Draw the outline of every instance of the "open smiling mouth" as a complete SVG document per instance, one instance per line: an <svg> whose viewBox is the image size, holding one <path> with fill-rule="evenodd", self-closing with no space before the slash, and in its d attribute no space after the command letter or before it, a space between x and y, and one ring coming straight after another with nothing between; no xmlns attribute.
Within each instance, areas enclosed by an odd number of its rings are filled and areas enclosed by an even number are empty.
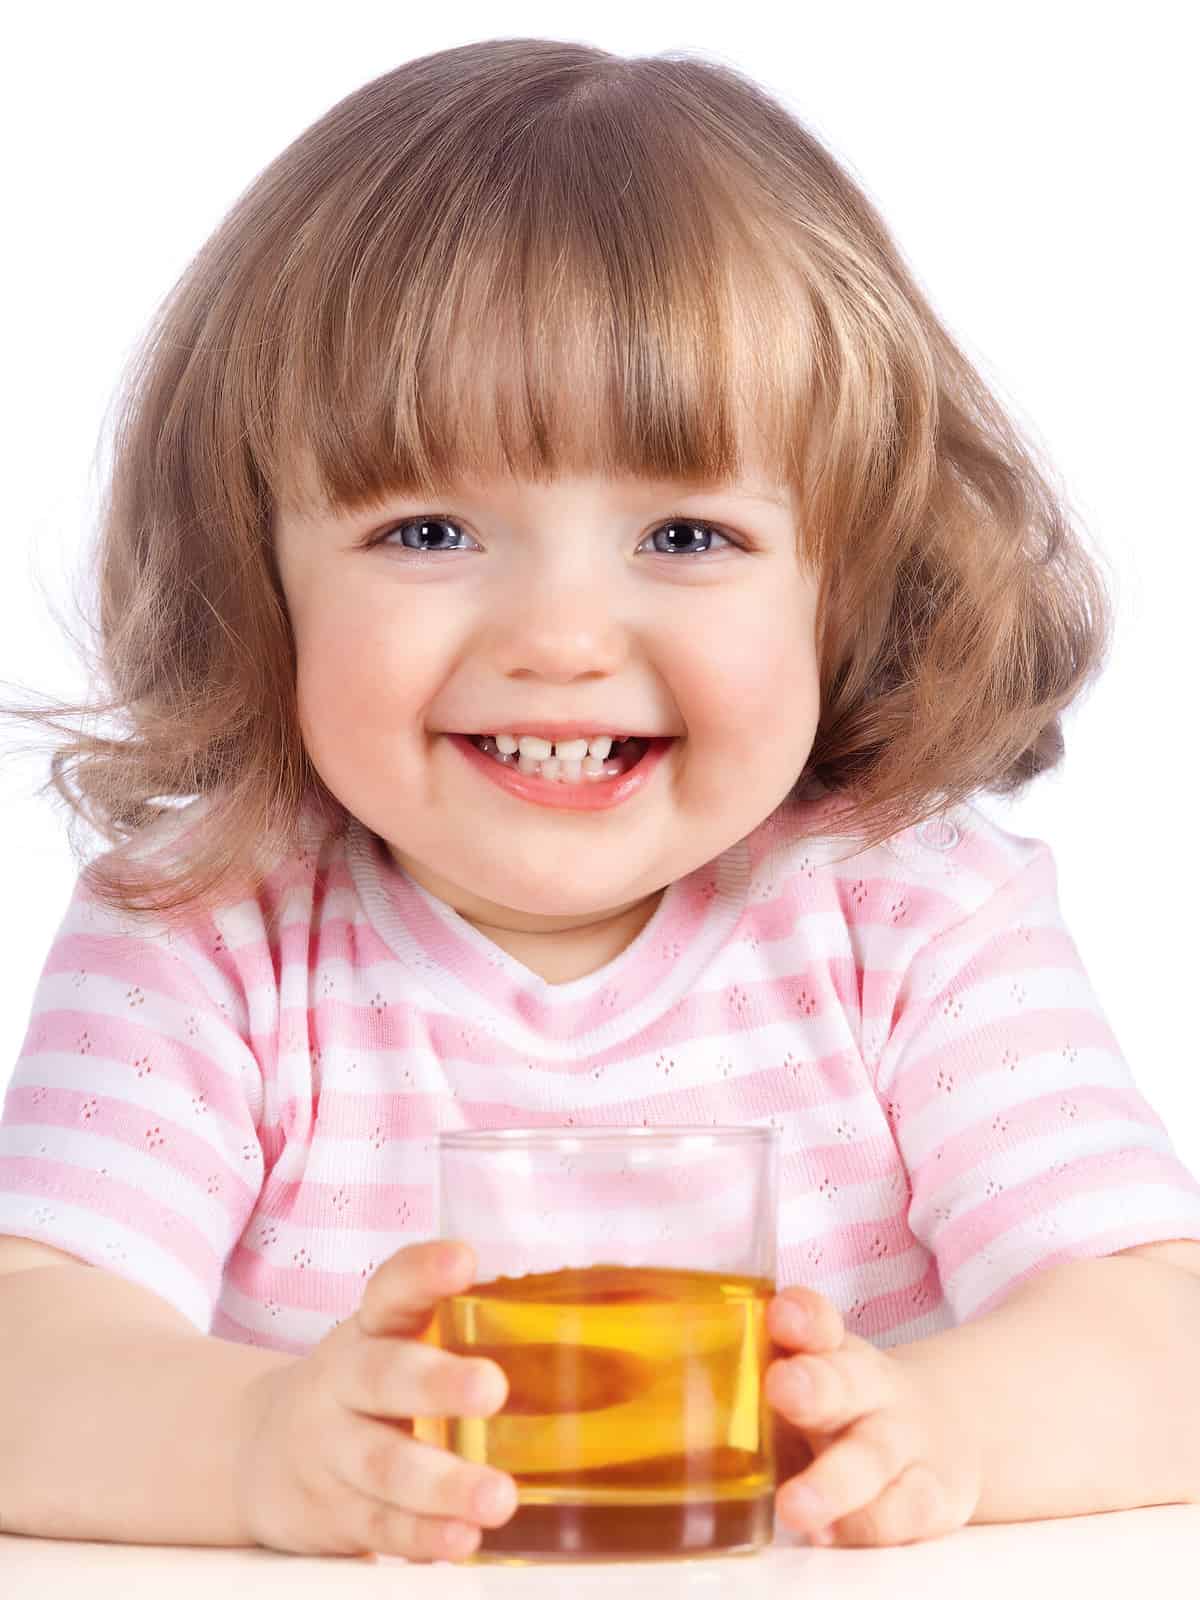
<svg viewBox="0 0 1200 1600"><path fill-rule="evenodd" d="M674 737L614 741L607 756L566 760L525 761L525 771L516 752L501 753L493 736L450 733L444 735L479 771L512 795L539 805L576 810L609 809L642 790L677 741Z"/></svg>

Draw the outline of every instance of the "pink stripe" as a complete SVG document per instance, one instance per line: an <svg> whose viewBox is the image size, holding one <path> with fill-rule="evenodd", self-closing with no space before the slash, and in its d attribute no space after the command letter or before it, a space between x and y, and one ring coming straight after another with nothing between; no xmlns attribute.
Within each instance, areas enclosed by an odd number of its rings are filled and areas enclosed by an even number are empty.
<svg viewBox="0 0 1200 1600"><path fill-rule="evenodd" d="M9 1091L5 1122L99 1134L119 1145L152 1158L158 1165L199 1187L203 1186L225 1213L231 1225L240 1229L257 1199L261 1151L251 1129L247 1127L240 1168L232 1165L228 1154L204 1136L164 1116L127 1101L66 1089L32 1088L15 1085ZM140 1208L134 1206L129 1214L136 1216ZM63 1165L64 1172L76 1170ZM131 1195L141 1192L131 1187Z"/></svg>
<svg viewBox="0 0 1200 1600"><path fill-rule="evenodd" d="M226 1281L246 1298L269 1308L272 1302L292 1310L311 1312L337 1311L340 1307L357 1305L367 1277L357 1271L329 1271L312 1264L315 1253L321 1246L315 1240L295 1248L290 1265L276 1264L241 1240L234 1247L225 1268ZM381 1240L378 1267L394 1250L387 1240ZM336 1236L337 1228L328 1231Z"/></svg>
<svg viewBox="0 0 1200 1600"><path fill-rule="evenodd" d="M44 963L43 976L51 976L78 972L108 978L130 990L140 988L149 996L162 996L210 1014L214 1006L186 964L144 940L133 946L120 938L73 930L69 926L53 944Z"/></svg>
<svg viewBox="0 0 1200 1600"><path fill-rule="evenodd" d="M955 919L960 910L958 901L931 884L906 881L900 872L853 872L848 864L835 878L799 876L785 880L781 891L747 905L743 927L767 944L793 937L799 924L809 916L830 910L831 893L851 926L876 928L887 933L895 929L898 956L911 925L941 926Z"/></svg>
<svg viewBox="0 0 1200 1600"><path fill-rule="evenodd" d="M134 943L112 932L95 932L84 918L84 909L93 902L81 893L71 906L43 967L46 975L72 971L93 973L143 988L149 993L164 996L211 1014L214 1004L183 952L189 952L200 967L215 968L233 990L241 987L238 962L227 946L225 938L209 914L199 910L173 933L173 944L166 946L157 930ZM260 934L248 942L249 947L266 949ZM239 909L244 910L253 902L242 902Z"/></svg>
<svg viewBox="0 0 1200 1600"><path fill-rule="evenodd" d="M915 1115L935 1102L943 1107L960 1083L968 1096L980 1078L1008 1072L1020 1075L1031 1072L1025 1063L1035 1056L1058 1054L1073 1065L1077 1051L1092 1049L1121 1058L1111 1032L1102 1016L1079 1009L1037 1009L993 1019L981 1024L970 1036L926 1051L896 1075L887 1091L904 1115ZM1078 1089L1063 1087L1061 1095L1087 1091L1091 1086L1084 1082ZM1087 1063L1082 1061L1079 1071L1087 1071Z"/></svg>
<svg viewBox="0 0 1200 1600"><path fill-rule="evenodd" d="M323 1182L306 1176L302 1181L269 1181L270 1214L297 1228L336 1232L348 1224L357 1230L386 1232L402 1229L428 1233L434 1225L433 1184Z"/></svg>
<svg viewBox="0 0 1200 1600"><path fill-rule="evenodd" d="M0 1187L7 1191L76 1205L97 1220L92 1239L84 1245L90 1259L101 1265L108 1265L99 1248L98 1239L103 1221L114 1223L147 1239L193 1274L210 1298L216 1295L221 1265L208 1241L196 1228L184 1212L167 1209L166 1203L149 1206L144 1191L116 1176L105 1177L46 1157L17 1157L0 1155ZM79 1249L79 1243L72 1241L62 1247Z"/></svg>
<svg viewBox="0 0 1200 1600"><path fill-rule="evenodd" d="M45 1052L73 1057L72 1069L86 1082L90 1058L127 1067L130 1092L136 1091L140 1076L151 1075L157 1080L203 1096L208 1113L237 1130L245 1126L248 1119L245 1091L238 1077L217 1061L183 1041L170 1038L152 1025L143 1025L133 1018L115 1018L99 1013L58 1009L41 1012L32 1026L22 1060L29 1063ZM20 1080L14 1076L14 1089Z"/></svg>
<svg viewBox="0 0 1200 1600"><path fill-rule="evenodd" d="M842 1311L848 1330L859 1333L860 1337L880 1338L898 1327L928 1316L944 1304L944 1296L936 1262L930 1259L917 1279L896 1289L872 1296L859 1297Z"/></svg>
<svg viewBox="0 0 1200 1600"><path fill-rule="evenodd" d="M936 1249L944 1276L950 1277L978 1252L988 1247L1003 1233L1079 1194L1110 1195L1127 1185L1161 1183L1177 1195L1182 1187L1200 1201L1200 1186L1176 1162L1163 1157L1159 1152L1145 1149L1122 1149L1073 1158L1063 1171L1042 1172L987 1199L942 1226L936 1233Z"/></svg>
<svg viewBox="0 0 1200 1600"><path fill-rule="evenodd" d="M901 1209L893 1213L861 1222L841 1223L832 1222L825 1230L806 1238L780 1242L781 1282L806 1284L815 1282L861 1265L864 1261L881 1260L903 1254L913 1249L916 1242L908 1227L905 1212ZM781 1269L786 1262L786 1273Z"/></svg>

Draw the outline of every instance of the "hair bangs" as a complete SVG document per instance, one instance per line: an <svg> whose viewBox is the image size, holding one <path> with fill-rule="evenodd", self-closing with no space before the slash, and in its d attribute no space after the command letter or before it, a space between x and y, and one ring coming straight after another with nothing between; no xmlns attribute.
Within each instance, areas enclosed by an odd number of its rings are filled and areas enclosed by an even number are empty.
<svg viewBox="0 0 1200 1600"><path fill-rule="evenodd" d="M796 485L811 389L807 302L780 262L749 237L744 216L715 169L698 158L669 126L635 136L597 100L587 115L608 118L604 137L572 120L529 131L518 154L509 143L494 172L429 173L429 193L356 215L343 229L312 230L310 253L292 259L293 283L275 298L280 313L264 342L278 363L247 406L247 431L274 502L360 509L397 494L435 493L446 486L508 475L542 483L567 473L723 486L753 468L773 484ZM414 234L413 215L436 219ZM618 141L622 159L600 158Z"/></svg>

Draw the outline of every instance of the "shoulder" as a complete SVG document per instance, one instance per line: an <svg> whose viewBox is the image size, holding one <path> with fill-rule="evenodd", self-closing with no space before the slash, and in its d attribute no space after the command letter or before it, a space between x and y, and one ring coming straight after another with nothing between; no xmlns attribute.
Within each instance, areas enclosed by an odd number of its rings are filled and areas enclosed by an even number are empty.
<svg viewBox="0 0 1200 1600"><path fill-rule="evenodd" d="M93 891L87 870L80 877L64 925L73 931L139 946L144 951L159 950L197 971L215 966L233 980L237 966L268 956L285 924L308 926L322 915L326 879L342 874L348 882L342 837L317 808L306 803L291 838L263 851L252 887L214 902L195 902L160 911L124 909L104 901ZM191 829L203 818L208 802L202 797L171 809L140 830L128 852L136 859L172 863L186 856Z"/></svg>
<svg viewBox="0 0 1200 1600"><path fill-rule="evenodd" d="M1051 849L1043 840L1008 829L973 802L956 804L867 848L846 829L847 807L838 795L818 790L784 807L751 835L752 898L761 899L783 894L834 910L850 925L883 924L905 929L922 944L989 907L1054 889L1055 871Z"/></svg>

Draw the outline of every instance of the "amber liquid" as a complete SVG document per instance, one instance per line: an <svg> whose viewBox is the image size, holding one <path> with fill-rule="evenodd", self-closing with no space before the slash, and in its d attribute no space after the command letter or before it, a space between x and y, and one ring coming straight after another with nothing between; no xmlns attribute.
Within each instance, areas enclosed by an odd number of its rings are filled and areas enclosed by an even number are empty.
<svg viewBox="0 0 1200 1600"><path fill-rule="evenodd" d="M710 1272L606 1264L487 1282L441 1302L429 1337L443 1349L496 1361L508 1376L509 1396L502 1410L488 1418L441 1418L436 1441L471 1461L490 1464L514 1476L520 1505L507 1524L484 1531L475 1560L611 1559L718 1554L755 1550L772 1539L775 1466L773 1429L761 1386L770 1354L764 1314L775 1287L766 1279Z"/></svg>

